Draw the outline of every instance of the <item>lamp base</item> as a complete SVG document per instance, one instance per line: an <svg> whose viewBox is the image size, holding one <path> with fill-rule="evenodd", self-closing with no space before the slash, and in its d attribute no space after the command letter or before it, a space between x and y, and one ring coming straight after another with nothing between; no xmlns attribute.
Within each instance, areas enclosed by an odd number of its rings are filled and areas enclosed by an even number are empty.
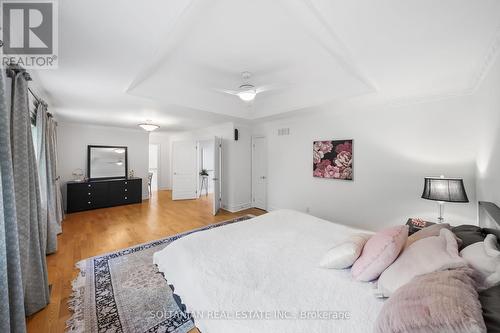
<svg viewBox="0 0 500 333"><path fill-rule="evenodd" d="M438 223L440 224L444 222L444 202L439 201L438 203L439 209L439 214L437 222Z"/></svg>

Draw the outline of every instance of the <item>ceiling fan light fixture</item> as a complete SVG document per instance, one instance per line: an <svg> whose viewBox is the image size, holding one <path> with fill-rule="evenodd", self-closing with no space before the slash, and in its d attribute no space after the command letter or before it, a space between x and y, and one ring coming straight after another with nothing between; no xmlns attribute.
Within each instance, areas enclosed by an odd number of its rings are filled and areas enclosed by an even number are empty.
<svg viewBox="0 0 500 333"><path fill-rule="evenodd" d="M242 85L241 87L240 85L240 90L237 95L238 95L239 98L244 101L247 102L253 101L255 98L257 93L254 86L252 85Z"/></svg>
<svg viewBox="0 0 500 333"><path fill-rule="evenodd" d="M139 124L138 126L145 130L149 132L151 132L161 127L158 125L153 124L149 123L141 123L143 124Z"/></svg>

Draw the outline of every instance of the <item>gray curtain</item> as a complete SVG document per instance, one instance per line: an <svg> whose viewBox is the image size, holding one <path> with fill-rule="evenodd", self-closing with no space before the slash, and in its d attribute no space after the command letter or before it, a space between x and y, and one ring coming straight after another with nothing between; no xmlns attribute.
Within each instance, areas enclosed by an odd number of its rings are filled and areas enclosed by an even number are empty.
<svg viewBox="0 0 500 333"><path fill-rule="evenodd" d="M23 288L21 270L20 250L19 245L13 177L11 145L10 116L10 108L8 108L6 102L10 97L6 85L5 71L0 65L0 186L0 305L0 332L10 332L21 333L26 331Z"/></svg>
<svg viewBox="0 0 500 333"><path fill-rule="evenodd" d="M17 73L15 76L12 95L11 120L12 140L11 145L12 151L14 183L21 264L22 278L24 293L26 315L32 314L40 310L49 303L49 292L46 261L46 249L45 245L47 234L47 226L44 222L43 211L41 205L40 190L35 152L32 139L30 115L28 104L28 85L23 73Z"/></svg>
<svg viewBox="0 0 500 333"><path fill-rule="evenodd" d="M37 106L36 115L36 132L38 172L40 187L41 211L42 219L40 223L47 231L42 240L43 245L46 249L47 254L56 252L57 248L57 235L61 230L60 223L57 219L56 206L56 197L55 162L53 154L53 145L51 132L52 128L49 117L47 113L47 107L45 103L39 102Z"/></svg>
<svg viewBox="0 0 500 333"><path fill-rule="evenodd" d="M53 162L53 176L55 180L55 190L56 194L55 201L56 217L58 224L58 233L62 233L62 222L64 218L64 208L63 204L62 197L61 187L58 174L57 144L57 122L50 116L48 123L49 133L51 140L51 154Z"/></svg>

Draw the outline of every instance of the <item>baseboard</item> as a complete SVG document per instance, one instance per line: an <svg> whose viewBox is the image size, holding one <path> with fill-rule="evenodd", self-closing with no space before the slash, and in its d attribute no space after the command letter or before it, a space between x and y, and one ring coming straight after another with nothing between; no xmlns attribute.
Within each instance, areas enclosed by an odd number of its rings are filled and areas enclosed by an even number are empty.
<svg viewBox="0 0 500 333"><path fill-rule="evenodd" d="M251 208L252 206L250 202L248 203L247 203L236 205L223 205L222 208L232 213L234 213Z"/></svg>

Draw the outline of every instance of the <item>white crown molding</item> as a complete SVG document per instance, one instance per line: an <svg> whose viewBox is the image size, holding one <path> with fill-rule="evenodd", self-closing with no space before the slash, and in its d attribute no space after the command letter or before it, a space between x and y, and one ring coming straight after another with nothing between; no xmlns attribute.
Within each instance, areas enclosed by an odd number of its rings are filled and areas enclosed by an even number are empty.
<svg viewBox="0 0 500 333"><path fill-rule="evenodd" d="M484 80L485 79L500 53L500 25L496 28L496 33L491 42L486 52L477 67L476 73L472 76L470 86L470 90L472 93L478 90Z"/></svg>
<svg viewBox="0 0 500 333"><path fill-rule="evenodd" d="M467 96L472 95L477 92L483 82L489 73L500 53L500 25L496 28L496 32L484 55L478 63L477 69L473 75L472 75L467 87L461 90L453 90L445 92L433 94L426 94L397 98L386 101L383 105L390 107L395 107L435 102L447 99Z"/></svg>
<svg viewBox="0 0 500 333"><path fill-rule="evenodd" d="M496 32L484 55L481 59L474 74L472 75L467 87L460 90L452 90L440 93L430 93L390 99L378 105L382 106L393 107L398 107L435 102L448 99L469 96L475 94L479 89L499 56L500 52L500 25L496 28Z"/></svg>
<svg viewBox="0 0 500 333"><path fill-rule="evenodd" d="M336 61L340 63L345 70L356 77L374 92L378 91L378 87L374 80L369 77L356 62L354 57L348 47L341 40L335 32L333 28L329 25L319 9L309 0L281 0L280 2L283 8L288 11L301 22L302 27L308 35L326 50ZM316 23L314 27L306 24L303 18L304 14L309 14L312 19L307 21Z"/></svg>
<svg viewBox="0 0 500 333"><path fill-rule="evenodd" d="M378 90L374 80L370 78L361 70L360 66L356 63L352 54L329 25L319 11L310 0L281 0L281 6L292 15L301 21L301 26L307 35L327 51L329 55L341 65L347 73L349 73L366 85L369 90L373 92ZM198 13L203 14L207 3L200 0L191 0L178 15L168 30L167 34L168 38L164 41L162 41L162 45L145 64L131 82L126 90L128 94L134 95L133 90L148 78L168 57L175 48L177 41L181 40L186 31L180 32L188 21ZM309 26L303 21L304 14L307 15L306 20L310 22Z"/></svg>
<svg viewBox="0 0 500 333"><path fill-rule="evenodd" d="M176 42L180 40L180 38L176 38L177 33L182 27L187 20L187 18L194 12L196 8L201 7L201 5L196 5L203 1L198 0L190 0L183 9L179 13L170 26L166 34L167 38L165 38L158 49L154 53L150 59L145 59L145 64L141 68L139 72L130 83L125 91L127 93L132 94L131 91L144 81L163 63L175 46Z"/></svg>
<svg viewBox="0 0 500 333"><path fill-rule="evenodd" d="M454 91L450 91L441 93L431 94L433 93L426 94L416 95L398 98L392 98L380 103L374 103L373 106L379 106L392 108L409 106L421 104L438 102L444 100L462 97L471 95L474 93L469 89L463 89L465 90Z"/></svg>

